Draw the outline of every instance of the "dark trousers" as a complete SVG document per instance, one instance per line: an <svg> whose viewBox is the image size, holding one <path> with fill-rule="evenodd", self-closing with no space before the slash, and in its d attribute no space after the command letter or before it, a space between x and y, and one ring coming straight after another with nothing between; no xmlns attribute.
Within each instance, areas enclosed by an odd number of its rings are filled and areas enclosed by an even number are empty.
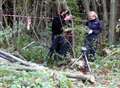
<svg viewBox="0 0 120 88"><path fill-rule="evenodd" d="M88 34L86 37L84 44L84 45L87 49L87 53L86 51L88 57L88 54L92 54L95 58L96 50L96 49L94 45L94 42L97 41L98 35L96 34Z"/></svg>
<svg viewBox="0 0 120 88"><path fill-rule="evenodd" d="M52 34L52 38L51 36L52 44L53 44L55 39L55 35L56 36L53 32Z"/></svg>
<svg viewBox="0 0 120 88"><path fill-rule="evenodd" d="M56 35L52 34L52 42L49 52L50 58L54 52L54 51L62 55L64 54L64 50L63 52L62 48L65 42L65 39L63 35L62 34L60 35Z"/></svg>

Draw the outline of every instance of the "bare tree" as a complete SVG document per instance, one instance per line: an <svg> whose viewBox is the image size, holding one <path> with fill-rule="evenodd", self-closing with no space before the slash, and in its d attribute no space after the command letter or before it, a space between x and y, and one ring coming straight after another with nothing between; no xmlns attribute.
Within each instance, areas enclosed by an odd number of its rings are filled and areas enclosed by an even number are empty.
<svg viewBox="0 0 120 88"><path fill-rule="evenodd" d="M96 0L91 0L93 10L97 13L97 7Z"/></svg>
<svg viewBox="0 0 120 88"><path fill-rule="evenodd" d="M101 39L102 43L104 44L106 40L105 41L106 38L107 33L108 35L108 29L107 31L108 28L107 27L109 23L108 22L108 16L107 5L106 0L102 0L103 12L103 23L104 21L103 30L104 30L102 34L103 35Z"/></svg>
<svg viewBox="0 0 120 88"><path fill-rule="evenodd" d="M16 0L13 0L13 15L14 13L13 20L13 31L16 31L15 27L16 25L16 15L15 17L16 13ZM15 43L16 34L13 32L12 36L13 34L13 42L12 40L13 44L13 45L16 49L16 41Z"/></svg>
<svg viewBox="0 0 120 88"><path fill-rule="evenodd" d="M2 11L3 13L2 8L2 0L0 0L0 29L1 31L2 23Z"/></svg>
<svg viewBox="0 0 120 88"><path fill-rule="evenodd" d="M14 15L13 20L13 28L15 28L14 25L15 27L16 19L16 15L15 17L16 13L16 0L13 0L13 11Z"/></svg>
<svg viewBox="0 0 120 88"><path fill-rule="evenodd" d="M108 23L108 16L107 7L106 0L102 0L103 8L103 19L105 27L109 24ZM105 29L107 28L103 28Z"/></svg>
<svg viewBox="0 0 120 88"><path fill-rule="evenodd" d="M83 4L86 12L88 13L90 10L90 1L88 0L83 0Z"/></svg>
<svg viewBox="0 0 120 88"><path fill-rule="evenodd" d="M110 0L110 15L109 28L109 44L113 44L114 42L114 38L115 34L114 36L115 23L116 9L116 0Z"/></svg>

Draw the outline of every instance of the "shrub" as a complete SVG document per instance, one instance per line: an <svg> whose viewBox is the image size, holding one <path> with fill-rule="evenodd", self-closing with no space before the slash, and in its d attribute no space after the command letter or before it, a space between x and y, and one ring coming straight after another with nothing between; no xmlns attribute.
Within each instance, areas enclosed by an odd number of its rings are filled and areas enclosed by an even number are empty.
<svg viewBox="0 0 120 88"><path fill-rule="evenodd" d="M81 53L81 48L83 45L85 37L85 27L84 29L83 25L78 25L80 26L76 26L75 29L75 53L76 55L74 56L79 57Z"/></svg>
<svg viewBox="0 0 120 88"><path fill-rule="evenodd" d="M47 51L47 49L41 46L32 46L34 47L25 48L27 49L22 49L20 53L29 61L33 61L39 63L43 62L45 59Z"/></svg>

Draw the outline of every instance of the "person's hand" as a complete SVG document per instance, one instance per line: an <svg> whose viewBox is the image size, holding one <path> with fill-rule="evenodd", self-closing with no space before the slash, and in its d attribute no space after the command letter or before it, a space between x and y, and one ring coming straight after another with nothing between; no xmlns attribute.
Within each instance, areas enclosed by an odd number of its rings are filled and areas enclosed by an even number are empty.
<svg viewBox="0 0 120 88"><path fill-rule="evenodd" d="M72 20L73 18L73 16L72 15L68 15L63 19L66 21Z"/></svg>
<svg viewBox="0 0 120 88"><path fill-rule="evenodd" d="M88 34L92 34L93 32L93 30L89 29Z"/></svg>
<svg viewBox="0 0 120 88"><path fill-rule="evenodd" d="M85 32L88 34L92 34L93 32L93 30L89 28L87 27L89 26L85 26L85 30L86 28Z"/></svg>

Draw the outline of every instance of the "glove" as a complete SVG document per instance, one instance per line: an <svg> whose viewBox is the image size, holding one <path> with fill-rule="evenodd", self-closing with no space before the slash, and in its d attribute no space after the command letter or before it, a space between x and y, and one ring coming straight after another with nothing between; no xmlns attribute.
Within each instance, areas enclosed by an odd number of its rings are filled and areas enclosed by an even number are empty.
<svg viewBox="0 0 120 88"><path fill-rule="evenodd" d="M93 32L93 30L89 30L88 33L88 34L92 34Z"/></svg>

